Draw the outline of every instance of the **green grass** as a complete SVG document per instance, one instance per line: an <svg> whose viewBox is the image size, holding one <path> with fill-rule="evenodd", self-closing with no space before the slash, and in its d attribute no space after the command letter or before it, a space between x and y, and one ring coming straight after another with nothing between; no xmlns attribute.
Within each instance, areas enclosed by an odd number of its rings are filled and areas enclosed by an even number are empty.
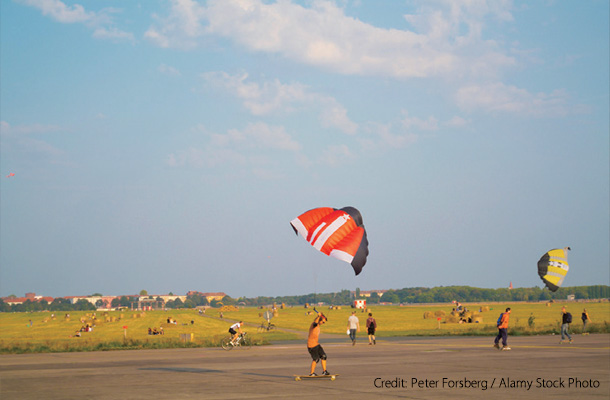
<svg viewBox="0 0 610 400"><path fill-rule="evenodd" d="M263 321L262 314L265 310L251 307L224 312L224 320L218 320L219 310L209 309L207 315L215 318L202 317L194 310L151 311L146 313L126 312L97 312L95 321L92 312L71 312L69 321L59 312L53 320L50 312L18 313L0 313L0 353L95 351L126 349L146 349L184 347L205 347L218 346L221 338L226 335L232 320L243 320L246 324L245 330L250 334L255 345L263 345L276 340L302 340L315 316L311 308L295 307L278 310L278 315L271 321L280 329L259 333L256 328ZM559 333L562 305L566 305L574 318L570 331L577 334L582 332L581 311L586 307L592 320L588 327L590 333L610 332L610 303L557 303L548 306L544 303L468 304L468 309L477 312L481 306L488 306L490 310L479 313L484 320L480 323L463 324L447 323L445 317L439 322L436 317L424 319L424 311L442 311L448 316L452 309L451 305L371 306L369 310L378 321L377 337L405 336L492 335L496 333L496 319L508 307L512 308L509 327L509 335L531 335ZM329 317L322 333L346 335L347 319L353 310L349 307L331 310L321 306L318 310ZM95 325L93 332L82 332L80 339L72 335L87 323ZM365 334L365 322L368 314L357 311L361 326L361 335ZM164 328L165 335L148 335L149 328ZM180 334L193 334L193 341L181 341ZM178 324L167 324L167 317L173 317Z"/></svg>

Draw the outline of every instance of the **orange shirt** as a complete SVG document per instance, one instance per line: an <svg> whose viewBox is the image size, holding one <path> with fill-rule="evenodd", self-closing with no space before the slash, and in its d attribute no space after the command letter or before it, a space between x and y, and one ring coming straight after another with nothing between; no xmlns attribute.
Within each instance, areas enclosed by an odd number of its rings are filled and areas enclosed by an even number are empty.
<svg viewBox="0 0 610 400"><path fill-rule="evenodd" d="M498 327L499 329L508 328L509 314L510 313L506 312L502 314L502 317L500 325Z"/></svg>
<svg viewBox="0 0 610 400"><path fill-rule="evenodd" d="M307 346L308 348L312 348L318 345L320 343L318 342L320 331L320 325L313 322L309 329L309 333L307 342Z"/></svg>

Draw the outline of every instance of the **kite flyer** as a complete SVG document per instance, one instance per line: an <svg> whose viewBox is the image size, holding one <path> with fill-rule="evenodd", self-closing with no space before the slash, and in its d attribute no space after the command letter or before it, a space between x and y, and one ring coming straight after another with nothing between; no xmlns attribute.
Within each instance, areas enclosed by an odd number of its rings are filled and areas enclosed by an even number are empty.
<svg viewBox="0 0 610 400"><path fill-rule="evenodd" d="M307 344L308 350L312 358L310 376L318 376L315 372L316 364L321 360L323 370L322 375L330 375L326 368L326 364L327 356L319 342L320 326L327 321L327 317L321 313L314 320L309 329Z"/></svg>

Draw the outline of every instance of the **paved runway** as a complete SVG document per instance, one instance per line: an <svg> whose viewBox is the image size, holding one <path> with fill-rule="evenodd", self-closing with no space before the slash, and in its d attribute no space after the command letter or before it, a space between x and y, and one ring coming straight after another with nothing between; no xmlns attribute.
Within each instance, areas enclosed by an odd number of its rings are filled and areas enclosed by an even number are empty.
<svg viewBox="0 0 610 400"><path fill-rule="evenodd" d="M226 351L216 348L15 355L0 355L0 396L1 400L56 399L124 399L171 400L190 399L351 399L400 398L409 399L482 398L507 399L515 397L537 399L610 398L610 334L575 336L574 344L559 345L557 336L509 337L510 351L498 351L491 346L492 339L488 337L401 338L379 340L374 347L361 340L354 347L344 339L325 338L323 333L320 340L328 355L328 371L341 375L335 381L325 380L294 381L293 374L307 374L311 360L303 342L278 343L268 346Z"/></svg>

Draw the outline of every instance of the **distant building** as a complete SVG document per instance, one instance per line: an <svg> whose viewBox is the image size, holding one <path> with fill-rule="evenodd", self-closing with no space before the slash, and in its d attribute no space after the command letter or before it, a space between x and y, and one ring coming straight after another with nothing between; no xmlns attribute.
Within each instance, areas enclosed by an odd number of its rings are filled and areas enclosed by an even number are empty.
<svg viewBox="0 0 610 400"><path fill-rule="evenodd" d="M383 294L387 292L387 290L371 290L367 291L360 291L360 296L365 297L369 297L374 293L376 293L380 298L384 295ZM355 297L356 296L356 292L352 290L351 294Z"/></svg>
<svg viewBox="0 0 610 400"><path fill-rule="evenodd" d="M34 293L26 293L24 297L3 297L2 299L5 304L12 305L24 304L28 299L32 302L38 302L44 300L50 303L55 299L53 297L43 296L38 296Z"/></svg>
<svg viewBox="0 0 610 400"><path fill-rule="evenodd" d="M198 295L206 298L209 303L213 300L219 301L228 295L226 293L222 292L205 293L196 291L189 291L188 293L187 291L187 296Z"/></svg>
<svg viewBox="0 0 610 400"><path fill-rule="evenodd" d="M161 301L164 303L171 301L180 300L183 302L186 301L187 297L186 295L147 295L145 296L137 296L137 301L153 300L157 301Z"/></svg>

